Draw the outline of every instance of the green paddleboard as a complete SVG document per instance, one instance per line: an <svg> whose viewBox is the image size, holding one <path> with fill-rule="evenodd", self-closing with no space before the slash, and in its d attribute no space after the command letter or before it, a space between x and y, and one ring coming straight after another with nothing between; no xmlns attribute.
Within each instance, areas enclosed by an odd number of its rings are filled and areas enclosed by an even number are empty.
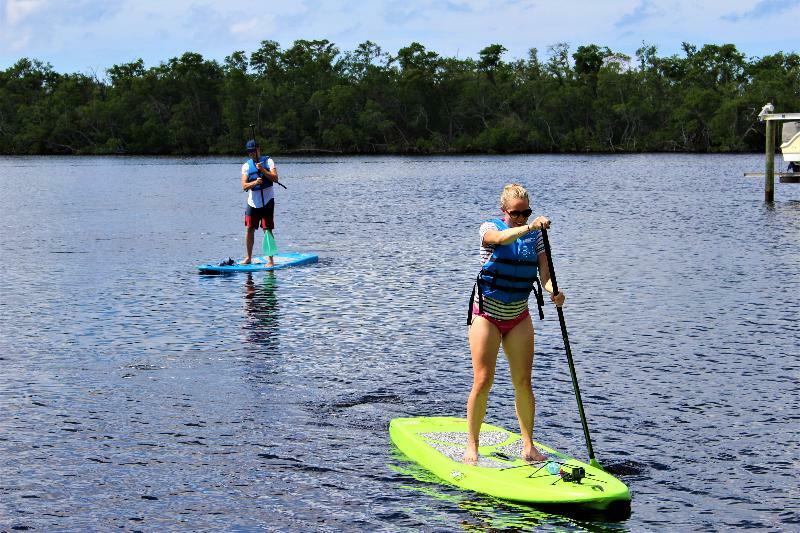
<svg viewBox="0 0 800 533"><path fill-rule="evenodd" d="M450 417L393 418L389 428L391 441L408 457L440 478L458 487L506 500L531 504L551 505L556 504L579 506L603 511L615 502L627 503L631 499L628 487L608 473L537 443L536 447L550 458L547 462L527 463L521 459L522 441L519 435L489 424L483 424L481 428L478 465L468 465L461 462L467 441L468 428L466 419Z"/></svg>

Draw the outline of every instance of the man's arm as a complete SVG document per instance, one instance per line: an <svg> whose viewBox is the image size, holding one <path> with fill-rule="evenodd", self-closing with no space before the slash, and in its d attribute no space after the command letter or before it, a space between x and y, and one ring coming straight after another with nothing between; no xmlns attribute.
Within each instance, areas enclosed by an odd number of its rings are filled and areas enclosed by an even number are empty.
<svg viewBox="0 0 800 533"><path fill-rule="evenodd" d="M257 167L259 171L259 175L273 182L278 182L279 180L277 171L277 167L273 165L271 169L264 167L261 163L257 163Z"/></svg>
<svg viewBox="0 0 800 533"><path fill-rule="evenodd" d="M242 173L241 178L242 191L247 191L256 187L263 183L263 178L259 178L253 181L248 181L248 173Z"/></svg>

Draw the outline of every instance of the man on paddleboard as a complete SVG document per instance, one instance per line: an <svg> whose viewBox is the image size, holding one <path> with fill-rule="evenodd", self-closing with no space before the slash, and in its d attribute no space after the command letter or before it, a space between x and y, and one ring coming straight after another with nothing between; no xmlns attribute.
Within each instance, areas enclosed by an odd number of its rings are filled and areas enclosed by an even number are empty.
<svg viewBox="0 0 800 533"><path fill-rule="evenodd" d="M545 456L532 443L535 411L535 401L531 381L534 353L534 330L528 307L530 293L535 292L540 315L543 302L541 295L542 286L551 294L550 298L558 306L564 305L564 293L553 294L546 253L540 230L549 228L550 220L540 215L528 224L531 213L527 189L518 184L505 185L501 195L500 206L504 216L483 223L480 228L480 255L482 267L475 284L469 306L468 335L473 367L473 383L467 404L469 435L463 462L470 464L477 464L480 428L485 416L488 397L493 381L498 353L501 343L507 358L515 391L515 405L523 442L522 459L532 462L546 460Z"/></svg>
<svg viewBox="0 0 800 533"><path fill-rule="evenodd" d="M274 161L268 156L262 156L258 144L252 139L245 144L249 159L241 166L241 185L243 190L248 192L247 208L245 214L246 238L246 254L244 260L239 264L250 264L252 260L252 253L256 230L260 224L263 230L271 234L274 229L274 189L273 184L279 181L276 167ZM269 256L266 263L270 266L274 265L273 257Z"/></svg>

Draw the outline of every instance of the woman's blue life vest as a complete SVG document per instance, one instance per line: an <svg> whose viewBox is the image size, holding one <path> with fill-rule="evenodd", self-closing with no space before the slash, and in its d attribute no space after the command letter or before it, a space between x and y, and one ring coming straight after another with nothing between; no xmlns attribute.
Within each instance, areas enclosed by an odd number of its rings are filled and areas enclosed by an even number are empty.
<svg viewBox="0 0 800 533"><path fill-rule="evenodd" d="M486 297L506 303L527 301L531 292L535 292L540 319L543 319L543 304L542 289L538 277L538 255L536 251L536 243L539 232L538 230L526 234L506 245L497 245L489 259L483 266L477 277L469 303L468 326L471 322L472 312L476 291L478 295L478 310L483 313L483 298ZM502 219L492 219L488 221L493 223L500 232L510 228Z"/></svg>
<svg viewBox="0 0 800 533"><path fill-rule="evenodd" d="M260 177L259 172L252 158L247 159L248 167L248 177L247 181L251 182L256 180ZM259 190L266 189L273 186L273 182L267 178L265 178L264 182L259 186L253 188L252 190ZM265 169L269 170L268 162L269 156L261 156L259 161Z"/></svg>

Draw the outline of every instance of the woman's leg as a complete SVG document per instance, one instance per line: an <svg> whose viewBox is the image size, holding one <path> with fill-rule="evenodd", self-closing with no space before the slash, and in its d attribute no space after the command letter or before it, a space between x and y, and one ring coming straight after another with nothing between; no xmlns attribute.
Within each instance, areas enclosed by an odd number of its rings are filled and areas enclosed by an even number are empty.
<svg viewBox="0 0 800 533"><path fill-rule="evenodd" d="M509 363L511 378L515 393L515 405L524 447L522 456L525 461L541 461L547 458L533 447L532 439L535 413L535 398L532 388L532 375L534 352L534 331L531 319L527 318L521 322L505 335L502 340L503 348Z"/></svg>
<svg viewBox="0 0 800 533"><path fill-rule="evenodd" d="M496 327L484 318L480 316L474 316L468 335L472 359L473 373L473 383L467 404L467 416L469 431L467 446L464 457L464 462L470 464L476 464L478 459L478 452L480 428L485 416L488 396L493 382L496 362L501 340L500 333Z"/></svg>

